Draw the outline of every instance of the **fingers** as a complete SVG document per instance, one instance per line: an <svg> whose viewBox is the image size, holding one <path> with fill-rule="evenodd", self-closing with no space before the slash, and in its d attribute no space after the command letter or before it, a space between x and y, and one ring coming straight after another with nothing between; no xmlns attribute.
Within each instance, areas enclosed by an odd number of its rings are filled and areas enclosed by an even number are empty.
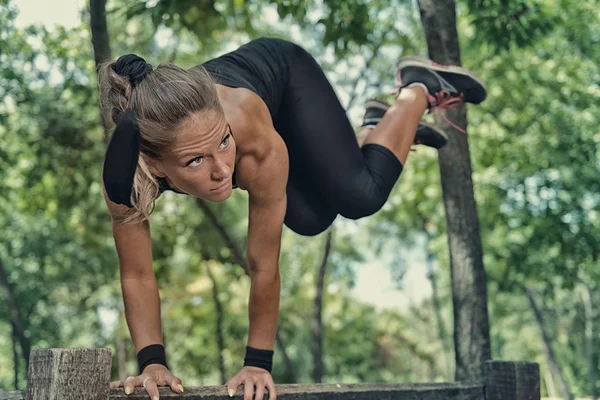
<svg viewBox="0 0 600 400"><path fill-rule="evenodd" d="M266 384L258 383L256 385L256 390L254 399L257 400L262 400L264 399L265 385Z"/></svg>
<svg viewBox="0 0 600 400"><path fill-rule="evenodd" d="M227 389L230 397L234 396L239 385L243 385L243 400L263 400L267 389L269 393L268 400L276 400L276 388L272 376L266 371L257 368L245 367L246 368L241 371L229 381L226 384Z"/></svg>
<svg viewBox="0 0 600 400"><path fill-rule="evenodd" d="M123 387L124 383L123 381L114 381L109 383L109 388L116 388Z"/></svg>
<svg viewBox="0 0 600 400"><path fill-rule="evenodd" d="M226 385L229 397L233 397L235 394L239 385L240 384L238 379L240 379L236 376L226 383Z"/></svg>
<svg viewBox="0 0 600 400"><path fill-rule="evenodd" d="M254 381L250 378L246 378L244 382L244 400L253 400L254 388ZM259 399L257 396L257 400Z"/></svg>
<svg viewBox="0 0 600 400"><path fill-rule="evenodd" d="M183 389L182 383L180 379L174 376L172 376L168 383L172 390L177 393L183 393L184 391L184 387Z"/></svg>
<svg viewBox="0 0 600 400"><path fill-rule="evenodd" d="M133 393L135 387L138 386L142 386L142 382L139 375L135 377L133 376L129 376L125 381L123 387L124 385L124 390L126 395Z"/></svg>
<svg viewBox="0 0 600 400"><path fill-rule="evenodd" d="M142 385L146 390L148 394L152 400L159 400L159 393L157 384L152 377L145 376Z"/></svg>
<svg viewBox="0 0 600 400"><path fill-rule="evenodd" d="M272 376L270 380L269 378L266 382L266 385L269 392L269 400L276 400L277 395L276 394L276 390L274 382L272 378Z"/></svg>

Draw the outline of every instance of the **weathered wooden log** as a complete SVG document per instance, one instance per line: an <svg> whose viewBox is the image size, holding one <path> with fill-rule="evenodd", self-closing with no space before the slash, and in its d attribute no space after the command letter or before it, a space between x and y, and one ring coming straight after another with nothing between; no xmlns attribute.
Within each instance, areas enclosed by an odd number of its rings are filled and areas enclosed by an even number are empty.
<svg viewBox="0 0 600 400"><path fill-rule="evenodd" d="M277 385L277 400L283 400L484 400L484 389L482 385L472 384L397 384L368 383L364 384L307 384ZM187 400L231 400L224 386L213 386L211 387L194 387L186 388L183 395L175 393L168 388L160 388L160 400L183 398ZM122 389L111 389L110 394L110 400L147 400L148 396L144 389L137 388L135 392L127 396ZM240 389L232 399L243 399L243 390ZM264 400L268 400L268 394L264 394Z"/></svg>
<svg viewBox="0 0 600 400"><path fill-rule="evenodd" d="M277 385L278 399L285 400L460 400L540 400L540 386L539 367L536 363L489 361L484 364L484 381L471 383L407 384L370 383L360 384L311 384ZM145 389L139 387L130 395L126 396L122 388L109 390L111 367L111 351L107 349L50 349L32 351L28 374L27 391L0 392L0 400L104 400L149 399ZM169 388L160 388L160 397L165 400L180 398L188 400L231 400L224 386L212 386L210 387L186 387L184 395L175 393ZM240 387L234 398L243 398L243 391ZM268 400L268 394L264 394L264 400Z"/></svg>
<svg viewBox="0 0 600 400"><path fill-rule="evenodd" d="M18 390L20 391L0 391L0 400L25 400L25 391L24 391Z"/></svg>
<svg viewBox="0 0 600 400"><path fill-rule="evenodd" d="M487 361L484 365L484 383L486 400L540 400L540 378L539 367L538 363L522 362Z"/></svg>
<svg viewBox="0 0 600 400"><path fill-rule="evenodd" d="M28 373L26 400L107 400L111 373L112 358L110 349L45 349L41 350L33 350L31 354Z"/></svg>

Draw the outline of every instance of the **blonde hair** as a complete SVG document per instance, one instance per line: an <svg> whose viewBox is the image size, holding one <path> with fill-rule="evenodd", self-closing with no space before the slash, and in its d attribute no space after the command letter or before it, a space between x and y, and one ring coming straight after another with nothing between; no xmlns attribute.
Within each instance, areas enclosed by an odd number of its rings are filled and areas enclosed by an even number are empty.
<svg viewBox="0 0 600 400"><path fill-rule="evenodd" d="M176 127L192 113L207 110L223 111L213 79L202 66L186 70L171 64L160 65L133 87L128 78L120 75L115 70L115 61L102 64L98 71L99 99L106 134L113 134L118 116L127 109L132 109L136 114L140 135L140 152L153 159L160 160L162 152L172 144L176 137ZM148 165L140 154L134 180L131 197L132 208L125 214L123 223L135 223L148 220L154 208L155 201L161 193L158 178L152 174Z"/></svg>

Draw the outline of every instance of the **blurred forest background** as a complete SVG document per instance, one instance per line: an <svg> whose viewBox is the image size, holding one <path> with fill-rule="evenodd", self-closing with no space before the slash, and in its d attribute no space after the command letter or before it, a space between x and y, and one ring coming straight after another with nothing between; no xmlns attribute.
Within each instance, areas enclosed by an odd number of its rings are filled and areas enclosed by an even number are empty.
<svg viewBox="0 0 600 400"><path fill-rule="evenodd" d="M395 63L400 55L428 55L417 3L409 0L169 0L72 2L71 11L40 4L39 13L72 13L77 23L66 25L19 22L20 4L35 4L31 1L0 0L0 390L25 387L29 349L45 347L113 347L113 379L136 373L135 355L125 323L111 226L102 195L100 173L105 146L97 104L94 57L100 52L113 58L133 51L151 63L172 62L187 68L261 36L276 36L297 41L310 51L324 67L354 123L358 123L365 99L388 93L395 83ZM487 280L492 357L498 359L540 362L543 395L567 398L596 395L599 369L600 183L600 3L596 0L456 0L457 24L463 62L487 83L490 97L479 107L469 107L469 142ZM281 260L282 292L280 323L273 374L276 383L453 381L454 377L453 313L448 247L437 152L421 148L410 155L408 165L383 211L362 221L337 220L331 231L310 239L285 230ZM158 201L153 221L154 264L162 297L165 340L171 367L186 385L221 384L241 367L247 331L246 307L249 281L244 272L247 194L237 190L225 203L208 204L168 192ZM93 14L105 9L109 35L103 48L92 49Z"/></svg>

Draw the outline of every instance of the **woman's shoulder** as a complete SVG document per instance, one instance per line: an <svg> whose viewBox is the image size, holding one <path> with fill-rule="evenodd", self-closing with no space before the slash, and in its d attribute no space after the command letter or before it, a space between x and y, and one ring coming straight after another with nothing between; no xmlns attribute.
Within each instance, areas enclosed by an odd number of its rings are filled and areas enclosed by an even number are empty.
<svg viewBox="0 0 600 400"><path fill-rule="evenodd" d="M226 96L221 97L221 89L219 92L227 120L231 127L234 138L238 146L249 147L260 147L263 143L274 130L271 116L267 107L260 97L251 91L243 89L236 89L226 88L237 92L225 91Z"/></svg>

